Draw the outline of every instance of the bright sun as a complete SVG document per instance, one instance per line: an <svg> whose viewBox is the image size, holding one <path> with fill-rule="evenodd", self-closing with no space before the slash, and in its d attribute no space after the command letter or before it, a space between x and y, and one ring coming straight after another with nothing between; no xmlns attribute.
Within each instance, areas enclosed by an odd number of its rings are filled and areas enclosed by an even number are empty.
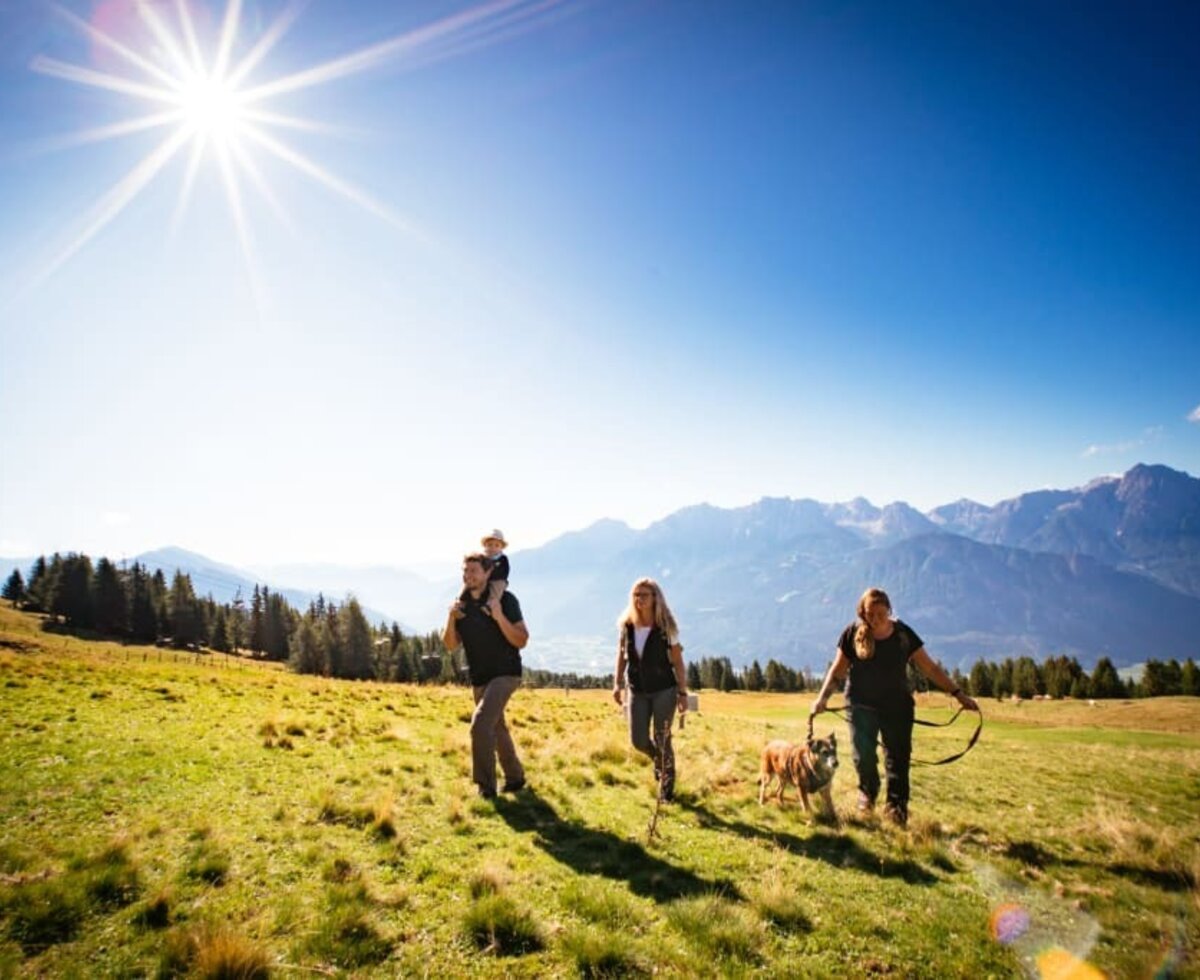
<svg viewBox="0 0 1200 980"><path fill-rule="evenodd" d="M179 103L182 115L182 123L198 136L219 139L236 138L242 119L242 108L239 102L237 90L219 79L208 77L197 77L184 85L179 92Z"/></svg>
<svg viewBox="0 0 1200 980"><path fill-rule="evenodd" d="M124 96L155 108L150 113L75 133L61 141L68 144L91 143L155 129L166 129L167 136L101 197L82 219L82 227L34 281L44 281L105 227L175 158L189 148L173 225L177 225L186 210L199 166L206 160L217 165L247 266L255 278L241 184L248 181L279 216L284 216L257 161L263 155L291 167L349 201L409 231L408 225L359 189L332 174L277 136L280 130L317 132L330 130L305 118L273 112L266 107L271 99L367 70L393 58L439 59L470 51L529 29L563 0L488 0L437 21L335 59L272 80L249 82L272 48L280 41L298 15L302 0L294 0L236 61L243 0L227 0L211 57L207 57L190 10L202 0L175 0L174 5L133 0L139 30L116 36L56 5L55 10L108 54L117 56L131 74L119 74L38 54L31 63L33 71Z"/></svg>

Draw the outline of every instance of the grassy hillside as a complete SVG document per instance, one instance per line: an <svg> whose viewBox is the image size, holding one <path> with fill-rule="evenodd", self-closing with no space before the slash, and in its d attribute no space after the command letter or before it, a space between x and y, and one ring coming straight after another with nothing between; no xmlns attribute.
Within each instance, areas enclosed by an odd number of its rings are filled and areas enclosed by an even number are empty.
<svg viewBox="0 0 1200 980"><path fill-rule="evenodd" d="M42 633L35 618L0 612L0 975L451 976L612 974L858 976L1008 976L1074 967L1073 976L1199 973L1200 702L1179 699L1121 704L988 705L984 740L961 763L914 772L913 818L908 832L849 816L855 790L846 740L833 796L846 821L841 828L756 800L757 753L767 737L802 738L807 696L701 694L701 710L677 736L681 792L647 837L654 806L648 765L628 753L617 711L601 692L521 691L509 714L532 789L488 804L474 799L467 771L468 692L319 680L229 658L198 658ZM933 757L957 750L971 730L964 718L953 730L917 733L917 755ZM923 717L946 717L944 697L923 702ZM846 729L827 714L818 731Z"/></svg>

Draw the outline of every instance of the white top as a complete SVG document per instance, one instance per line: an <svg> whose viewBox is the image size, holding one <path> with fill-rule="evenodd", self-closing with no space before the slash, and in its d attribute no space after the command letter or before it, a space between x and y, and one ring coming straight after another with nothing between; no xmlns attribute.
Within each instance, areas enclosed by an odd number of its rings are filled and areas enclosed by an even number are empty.
<svg viewBox="0 0 1200 980"><path fill-rule="evenodd" d="M647 627L635 626L635 645L636 651L639 657L643 654L645 645L652 628L648 626Z"/></svg>

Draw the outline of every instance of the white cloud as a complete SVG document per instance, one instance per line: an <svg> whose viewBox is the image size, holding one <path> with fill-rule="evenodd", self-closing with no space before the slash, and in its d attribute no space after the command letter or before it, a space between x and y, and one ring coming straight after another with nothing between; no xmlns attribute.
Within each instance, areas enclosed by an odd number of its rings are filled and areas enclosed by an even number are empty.
<svg viewBox="0 0 1200 980"><path fill-rule="evenodd" d="M103 524L107 527L114 527L123 526L129 524L131 520L130 515L126 513L113 511L102 513L101 519Z"/></svg>
<svg viewBox="0 0 1200 980"><path fill-rule="evenodd" d="M1140 437L1111 444L1091 444L1080 454L1084 458L1090 458L1095 456L1127 453L1146 445L1158 442L1162 437L1163 429L1160 425L1145 429ZM1199 406L1196 412L1200 412Z"/></svg>
<svg viewBox="0 0 1200 980"><path fill-rule="evenodd" d="M1189 413L1186 418L1189 422L1196 423L1200 423L1200 405L1199 405Z"/></svg>

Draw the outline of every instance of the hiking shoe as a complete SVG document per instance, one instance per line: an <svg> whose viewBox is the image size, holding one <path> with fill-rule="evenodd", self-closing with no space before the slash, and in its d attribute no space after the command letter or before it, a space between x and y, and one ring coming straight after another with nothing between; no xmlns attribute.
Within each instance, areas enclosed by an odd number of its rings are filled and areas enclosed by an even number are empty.
<svg viewBox="0 0 1200 980"><path fill-rule="evenodd" d="M874 812L875 806L875 800L870 797L865 793L860 791L858 795L857 804L857 810L859 814L868 815Z"/></svg>
<svg viewBox="0 0 1200 980"><path fill-rule="evenodd" d="M892 823L902 829L906 827L908 817L906 807L893 803L888 803L884 811L887 819Z"/></svg>
<svg viewBox="0 0 1200 980"><path fill-rule="evenodd" d="M495 789L490 789L482 787L482 786L478 788L478 793L479 797L485 800L493 800L497 798L497 793Z"/></svg>
<svg viewBox="0 0 1200 980"><path fill-rule="evenodd" d="M517 793L526 787L527 783L525 778L507 781L502 785L502 791L506 793Z"/></svg>

